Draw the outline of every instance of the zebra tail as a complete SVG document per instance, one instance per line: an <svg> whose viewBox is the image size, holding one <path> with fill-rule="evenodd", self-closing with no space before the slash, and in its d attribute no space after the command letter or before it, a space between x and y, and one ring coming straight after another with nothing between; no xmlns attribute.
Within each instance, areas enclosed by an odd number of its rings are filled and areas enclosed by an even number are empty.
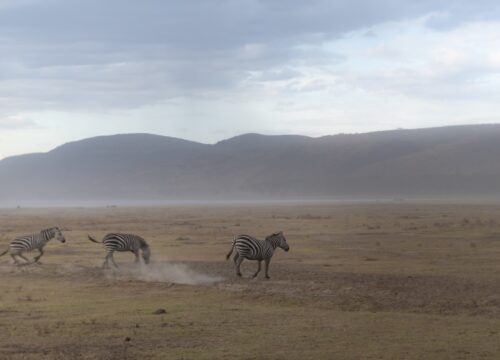
<svg viewBox="0 0 500 360"><path fill-rule="evenodd" d="M6 254L9 250L9 249L8 247L5 251L0 254L0 257Z"/></svg>
<svg viewBox="0 0 500 360"><path fill-rule="evenodd" d="M88 234L88 239L93 242L98 243L100 242L96 240L89 235Z"/></svg>
<svg viewBox="0 0 500 360"><path fill-rule="evenodd" d="M226 260L228 260L233 252L235 245L236 236L235 238L234 236L230 252L226 255Z"/></svg>

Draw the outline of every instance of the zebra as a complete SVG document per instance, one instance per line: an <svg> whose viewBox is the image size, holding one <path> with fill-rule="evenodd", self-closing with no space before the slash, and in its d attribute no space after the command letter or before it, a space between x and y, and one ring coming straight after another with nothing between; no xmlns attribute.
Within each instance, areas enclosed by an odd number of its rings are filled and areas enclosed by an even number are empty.
<svg viewBox="0 0 500 360"><path fill-rule="evenodd" d="M150 258L150 249L146 241L141 237L133 234L113 233L109 233L103 238L102 242L106 249L107 253L102 268L109 268L109 259L115 267L118 267L114 260L113 255L114 251L124 252L129 251L135 254L135 262L139 263L139 250L141 250L143 259L146 264L149 264ZM100 243L89 235L88 236L89 240L96 243Z"/></svg>
<svg viewBox="0 0 500 360"><path fill-rule="evenodd" d="M55 238L62 243L65 243L66 239L58 227L52 227L33 234L27 235L19 236L12 240L9 246L0 256L4 256L8 251L17 265L21 265L16 256L21 258L27 263L31 261L21 254L26 251L36 250L40 253L33 259L33 263L37 263L44 253L43 249L49 240Z"/></svg>
<svg viewBox="0 0 500 360"><path fill-rule="evenodd" d="M288 252L289 250L289 246L286 241L286 239L282 232L276 232L266 237L265 240L260 240L248 235L239 235L233 239L231 250L226 256L226 260L229 259L235 247L236 249L236 253L233 259L236 267L236 273L240 278L242 275L240 269L241 264L245 258L249 260L258 260L258 268L252 277L255 278L261 270L261 262L265 260L265 276L268 280L270 278L268 272L271 259L276 248L279 247Z"/></svg>

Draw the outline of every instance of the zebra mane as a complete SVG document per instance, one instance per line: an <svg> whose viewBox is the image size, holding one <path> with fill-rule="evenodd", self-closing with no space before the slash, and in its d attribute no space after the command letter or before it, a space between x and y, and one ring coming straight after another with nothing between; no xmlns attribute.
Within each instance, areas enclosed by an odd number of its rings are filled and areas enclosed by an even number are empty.
<svg viewBox="0 0 500 360"><path fill-rule="evenodd" d="M270 235L265 238L266 240L270 240L275 237L282 235L282 232L276 232Z"/></svg>
<svg viewBox="0 0 500 360"><path fill-rule="evenodd" d="M55 235L57 227L53 227L45 229L44 229L39 232L43 234L48 234Z"/></svg>

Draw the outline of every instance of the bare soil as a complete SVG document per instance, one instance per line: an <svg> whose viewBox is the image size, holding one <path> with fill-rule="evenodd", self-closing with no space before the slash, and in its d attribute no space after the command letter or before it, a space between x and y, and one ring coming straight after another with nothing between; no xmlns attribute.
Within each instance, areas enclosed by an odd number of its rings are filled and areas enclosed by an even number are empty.
<svg viewBox="0 0 500 360"><path fill-rule="evenodd" d="M68 244L49 243L40 265L14 266L8 256L0 258L0 359L395 359L497 359L500 355L500 205L359 204L331 206L192 207L85 209L0 209L0 236L5 247L12 236L55 225L62 227ZM243 278L236 277L232 262L224 260L234 234L248 233L261 237L278 230L283 230L291 247L289 254L278 250L271 263L270 280L265 280L263 272L255 279L250 278L256 267L254 262L243 262ZM99 237L110 231L127 231L140 234L148 240L153 250L153 262L149 266L133 264L133 254L117 254L118 269L102 270L101 265L105 254L103 248L86 240L87 232Z"/></svg>

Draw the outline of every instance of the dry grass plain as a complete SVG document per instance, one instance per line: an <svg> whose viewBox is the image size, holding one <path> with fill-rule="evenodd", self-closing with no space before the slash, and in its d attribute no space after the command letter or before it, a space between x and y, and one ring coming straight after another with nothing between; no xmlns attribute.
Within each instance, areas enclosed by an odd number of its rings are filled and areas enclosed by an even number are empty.
<svg viewBox="0 0 500 360"><path fill-rule="evenodd" d="M64 244L49 242L41 265L14 267L9 256L0 257L0 359L496 359L500 358L500 206L490 205L395 204L379 204L275 206L210 206L131 208L0 209L0 239L2 248L16 235L55 225L61 226L68 241ZM232 264L224 260L234 234L249 233L262 237L277 230L283 230L291 247L289 254L278 250L271 264L271 280L248 278L257 264L244 261L242 279L236 278ZM132 266L132 254L117 254L118 270L100 270L105 252L102 247L86 240L87 233L100 237L111 231L131 232L143 235L152 246L153 262L148 268ZM166 309L164 314L153 314L158 309Z"/></svg>

